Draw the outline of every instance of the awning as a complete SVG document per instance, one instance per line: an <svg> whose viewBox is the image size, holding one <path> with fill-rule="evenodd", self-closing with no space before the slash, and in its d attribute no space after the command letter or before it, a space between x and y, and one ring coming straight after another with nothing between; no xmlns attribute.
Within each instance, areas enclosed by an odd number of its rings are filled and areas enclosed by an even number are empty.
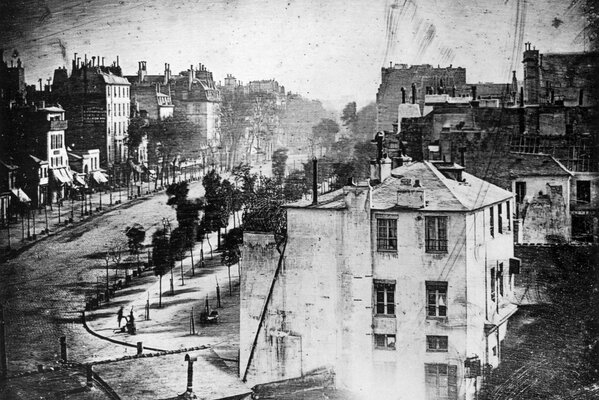
<svg viewBox="0 0 599 400"><path fill-rule="evenodd" d="M27 196L28 195L19 188L17 189L11 189L11 193L17 198L17 200L23 203L27 203L31 202L31 199Z"/></svg>
<svg viewBox="0 0 599 400"><path fill-rule="evenodd" d="M142 173L144 172L140 165L136 163L131 160L129 160L129 164L130 166L135 172Z"/></svg>
<svg viewBox="0 0 599 400"><path fill-rule="evenodd" d="M106 176L103 172L99 171L94 171L92 174L92 178L99 184L107 183L108 181L107 177Z"/></svg>
<svg viewBox="0 0 599 400"><path fill-rule="evenodd" d="M80 186L86 187L87 185L86 181L85 181L84 177L78 174L76 174L72 177L74 178L74 183L75 183Z"/></svg>
<svg viewBox="0 0 599 400"><path fill-rule="evenodd" d="M65 168L60 168L56 169L51 170L54 177L57 183L62 184L71 184L72 180L69 174Z"/></svg>

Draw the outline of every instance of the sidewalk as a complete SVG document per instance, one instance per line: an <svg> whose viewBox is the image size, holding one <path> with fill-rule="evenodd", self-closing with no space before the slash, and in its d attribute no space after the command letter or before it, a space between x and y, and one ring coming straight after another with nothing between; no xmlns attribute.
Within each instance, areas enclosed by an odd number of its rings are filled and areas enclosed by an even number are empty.
<svg viewBox="0 0 599 400"><path fill-rule="evenodd" d="M141 277L134 277L130 287L119 290L111 300L95 310L86 312L86 322L89 329L102 337L134 346L141 341L144 347L165 351L204 346L210 348L191 352L198 357L196 373L201 375L194 379L202 388L202 393L213 393L218 398L251 391L238 379L239 319L239 286L238 265L230 266L232 295L229 291L228 267L220 264L220 253L215 252L212 260L207 250L204 268L200 268L200 252L198 243L194 251L195 275L192 275L191 260L189 256L183 260L184 272L184 285L181 284L181 261L176 262L174 271L174 295L170 294L170 272L162 278L162 307L158 308L159 298L159 279L150 271L144 272ZM148 359L144 358L121 362L97 365L97 370L118 393L128 398L144 398L142 390L152 390L152 395L165 396L164 388L158 390L155 381L140 385L139 379L131 376L151 369L155 370L157 364L168 364L158 370L169 371L165 376L172 376L171 391L176 386L180 393L184 390L186 365L183 361L184 353ZM124 316L128 317L132 308L137 331L135 335L123 333L118 329L117 310L124 306ZM219 321L215 324L200 324L200 313L205 310L206 298L208 299L209 309L219 311ZM136 354L136 348L115 345L115 352L110 358ZM216 283L218 279L221 296L221 308L217 308ZM100 362L109 360L95 357L83 362ZM150 318L145 319L146 305L149 298ZM165 386L166 380L161 376L159 386ZM133 388L130 382L138 382ZM165 358L172 360L168 363Z"/></svg>

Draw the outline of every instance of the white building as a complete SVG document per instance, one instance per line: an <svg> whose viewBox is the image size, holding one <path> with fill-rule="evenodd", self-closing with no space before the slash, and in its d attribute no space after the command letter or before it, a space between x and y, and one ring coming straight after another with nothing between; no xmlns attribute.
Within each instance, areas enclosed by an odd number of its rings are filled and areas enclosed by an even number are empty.
<svg viewBox="0 0 599 400"><path fill-rule="evenodd" d="M320 197L317 202L301 201L287 207L287 244L276 244L271 234L245 232L241 284L240 375L251 384L268 382L300 376L325 366L335 371L336 385L367 399L474 399L482 383L481 366L496 367L501 359L501 343L506 333L506 321L516 310L513 295L513 274L520 272L518 260L513 258L512 212L514 205L511 193L464 172L462 166L446 163L409 163L391 171L389 158L372 164L372 184L349 185Z"/></svg>

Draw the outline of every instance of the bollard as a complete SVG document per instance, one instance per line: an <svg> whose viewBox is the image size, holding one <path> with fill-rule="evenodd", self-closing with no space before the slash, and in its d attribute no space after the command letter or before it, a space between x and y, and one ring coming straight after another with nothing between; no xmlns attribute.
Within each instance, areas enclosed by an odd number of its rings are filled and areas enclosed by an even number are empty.
<svg viewBox="0 0 599 400"><path fill-rule="evenodd" d="M137 342L137 355L141 355L143 352L143 342Z"/></svg>
<svg viewBox="0 0 599 400"><path fill-rule="evenodd" d="M92 387L93 385L93 367L91 364L87 364L86 367L86 382L88 387Z"/></svg>
<svg viewBox="0 0 599 400"><path fill-rule="evenodd" d="M61 357L61 361L65 363L66 363L68 359L67 354L67 347L66 338L67 337L63 336L61 337L60 338Z"/></svg>
<svg viewBox="0 0 599 400"><path fill-rule="evenodd" d="M145 311L145 319L148 320L150 319L150 309L149 298L146 302Z"/></svg>
<svg viewBox="0 0 599 400"><path fill-rule="evenodd" d="M193 385L193 362L197 360L197 356L190 356L189 354L185 354L185 359L188 363L187 385L187 389L186 392L191 394L193 391L192 387Z"/></svg>

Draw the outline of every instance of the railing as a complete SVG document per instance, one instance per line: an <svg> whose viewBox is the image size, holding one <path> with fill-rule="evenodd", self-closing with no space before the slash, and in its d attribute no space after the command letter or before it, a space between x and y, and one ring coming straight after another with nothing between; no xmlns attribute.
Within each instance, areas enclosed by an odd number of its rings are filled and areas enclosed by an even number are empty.
<svg viewBox="0 0 599 400"><path fill-rule="evenodd" d="M68 128L68 121L66 120L52 120L54 121L49 121L49 126L48 130L52 131L56 131L65 130Z"/></svg>

